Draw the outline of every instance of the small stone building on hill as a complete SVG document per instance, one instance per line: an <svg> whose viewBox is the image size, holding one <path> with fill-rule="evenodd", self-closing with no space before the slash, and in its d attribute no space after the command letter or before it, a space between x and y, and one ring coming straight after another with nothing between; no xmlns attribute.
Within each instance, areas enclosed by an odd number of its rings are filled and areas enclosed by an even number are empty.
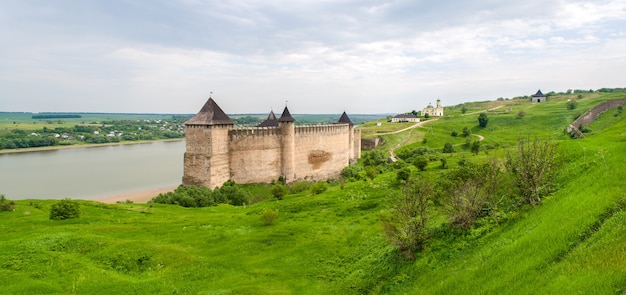
<svg viewBox="0 0 626 295"><path fill-rule="evenodd" d="M282 176L288 183L301 179L313 181L339 177L342 169L360 157L361 143L360 129L356 129L344 111L337 123L329 125L303 126L295 126L295 121L286 106L279 119L271 112L267 120L255 127L236 127L234 123L211 97L197 114L186 122L186 150L184 156L184 174L182 179L183 185L201 185L214 188L229 180L239 183L270 182Z"/></svg>
<svg viewBox="0 0 626 295"><path fill-rule="evenodd" d="M532 95L531 98L531 102L534 103L539 103L544 102L548 99L547 98L541 91L542 90L538 90L537 93Z"/></svg>
<svg viewBox="0 0 626 295"><path fill-rule="evenodd" d="M416 116L415 115L410 113L411 114L399 114L389 119L389 122L420 122L420 119Z"/></svg>

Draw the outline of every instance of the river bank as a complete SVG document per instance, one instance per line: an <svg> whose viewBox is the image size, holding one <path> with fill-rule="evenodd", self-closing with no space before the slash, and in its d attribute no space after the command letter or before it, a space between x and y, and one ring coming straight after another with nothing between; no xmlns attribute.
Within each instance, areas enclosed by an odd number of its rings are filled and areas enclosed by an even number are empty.
<svg viewBox="0 0 626 295"><path fill-rule="evenodd" d="M109 204L113 204L119 202L124 202L128 200L134 203L146 203L161 193L165 193L173 191L178 187L176 186L167 187L152 189L150 190L126 193L109 196L93 199L93 201L96 201Z"/></svg>
<svg viewBox="0 0 626 295"><path fill-rule="evenodd" d="M143 144L157 142L169 142L182 141L186 138L175 138L173 139L165 139L145 141L125 141L112 143L94 144L81 144L71 145L57 146L35 147L31 148L9 149L4 149L0 150L0 154L5 154L22 153L44 151L50 151L67 149L78 148L82 148L101 147L122 145Z"/></svg>

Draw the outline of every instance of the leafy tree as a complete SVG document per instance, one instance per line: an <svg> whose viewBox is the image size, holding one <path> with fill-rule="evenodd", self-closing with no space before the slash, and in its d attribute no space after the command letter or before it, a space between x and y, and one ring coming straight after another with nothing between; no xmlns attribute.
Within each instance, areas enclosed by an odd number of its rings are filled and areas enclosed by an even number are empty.
<svg viewBox="0 0 626 295"><path fill-rule="evenodd" d="M79 203L68 198L66 198L52 205L50 211L50 219L55 220L61 220L65 219L78 218L80 215L80 207Z"/></svg>
<svg viewBox="0 0 626 295"><path fill-rule="evenodd" d="M485 128L487 125L489 120L487 114L483 112L483 113L480 114L478 118L479 125L480 127Z"/></svg>
<svg viewBox="0 0 626 295"><path fill-rule="evenodd" d="M464 127L462 131L462 133L463 137L467 137L471 135L471 131L468 127Z"/></svg>
<svg viewBox="0 0 626 295"><path fill-rule="evenodd" d="M419 156L415 158L414 165L421 171L425 171L427 166L429 162L428 158L424 156Z"/></svg>
<svg viewBox="0 0 626 295"><path fill-rule="evenodd" d="M515 184L519 191L522 200L534 206L542 201L541 196L545 193L549 192L558 163L556 157L558 152L557 145L548 140L536 138L531 141L530 139L520 140L515 153L508 152L506 166L511 174Z"/></svg>
<svg viewBox="0 0 626 295"><path fill-rule="evenodd" d="M444 144L443 153L454 153L454 149L451 143L447 142Z"/></svg>
<svg viewBox="0 0 626 295"><path fill-rule="evenodd" d="M389 242L400 250L406 259L411 260L415 259L414 252L422 250L429 237L427 229L429 201L433 194L433 188L431 184L422 178L418 177L407 182L402 189L400 195L393 201L391 210L387 216L383 218L383 222L384 230Z"/></svg>
<svg viewBox="0 0 626 295"><path fill-rule="evenodd" d="M474 141L471 146L471 150L476 156L479 153L481 144L480 141L476 140L478 141Z"/></svg>

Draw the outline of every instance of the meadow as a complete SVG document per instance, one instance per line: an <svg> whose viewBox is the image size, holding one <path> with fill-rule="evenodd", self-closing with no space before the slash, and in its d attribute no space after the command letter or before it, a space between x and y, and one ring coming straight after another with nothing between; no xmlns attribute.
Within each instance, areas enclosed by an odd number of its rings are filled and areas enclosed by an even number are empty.
<svg viewBox="0 0 626 295"><path fill-rule="evenodd" d="M458 106L447 108L445 117L401 133L384 135L385 145L366 153L356 166L364 169L360 177L329 180L325 191L316 195L309 189L289 191L280 201L272 197L272 184L243 186L255 201L243 206L221 205L199 208L187 208L175 205L123 203L112 205L80 200L81 218L50 221L50 208L56 200L17 200L13 211L0 212L0 275L4 282L0 293L11 294L377 294L621 294L626 292L626 180L623 156L626 152L626 116L613 109L588 126L591 131L584 139L574 140L564 133L565 128L577 115L606 99L626 97L624 93L607 94L557 95L545 103L533 104L521 99L466 104L467 111L464 115ZM493 159L501 161L514 150L519 140L532 137L548 139L559 145L561 163L552 190L534 207L513 202L499 212L499 223L487 215L480 216L468 231L451 228L448 216L434 204L430 207L429 238L423 250L414 252L414 260L406 260L385 234L382 221L392 212L392 205L402 192L398 172L406 167L414 177L437 178L469 162L483 163ZM401 145L396 153L409 155L412 150L424 148L433 156L424 171L419 171L407 156L394 163L367 164L378 155L386 156L389 149ZM489 113L487 128L478 127L478 113L500 105L497 113ZM479 153L473 153L465 145L468 139L475 141L484 136ZM262 220L264 210L277 210L277 219L270 225ZM472 131L470 137L452 136L453 131L460 132L465 126ZM454 146L455 153L440 153L447 142ZM577 109L567 109L567 99L578 101ZM447 168L440 166L441 157L446 158ZM381 128L396 129L384 121ZM358 128L369 129L369 123Z"/></svg>

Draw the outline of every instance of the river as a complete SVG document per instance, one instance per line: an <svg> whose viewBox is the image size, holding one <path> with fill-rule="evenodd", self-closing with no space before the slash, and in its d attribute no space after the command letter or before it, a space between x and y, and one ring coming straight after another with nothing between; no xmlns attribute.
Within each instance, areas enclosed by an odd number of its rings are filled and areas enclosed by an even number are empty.
<svg viewBox="0 0 626 295"><path fill-rule="evenodd" d="M60 199L64 198L81 199L92 199L114 195L175 186L181 183L183 172L183 159L185 148L185 140L178 141L164 141L145 143L75 148L17 153L0 154L0 193L13 200L26 199Z"/></svg>

